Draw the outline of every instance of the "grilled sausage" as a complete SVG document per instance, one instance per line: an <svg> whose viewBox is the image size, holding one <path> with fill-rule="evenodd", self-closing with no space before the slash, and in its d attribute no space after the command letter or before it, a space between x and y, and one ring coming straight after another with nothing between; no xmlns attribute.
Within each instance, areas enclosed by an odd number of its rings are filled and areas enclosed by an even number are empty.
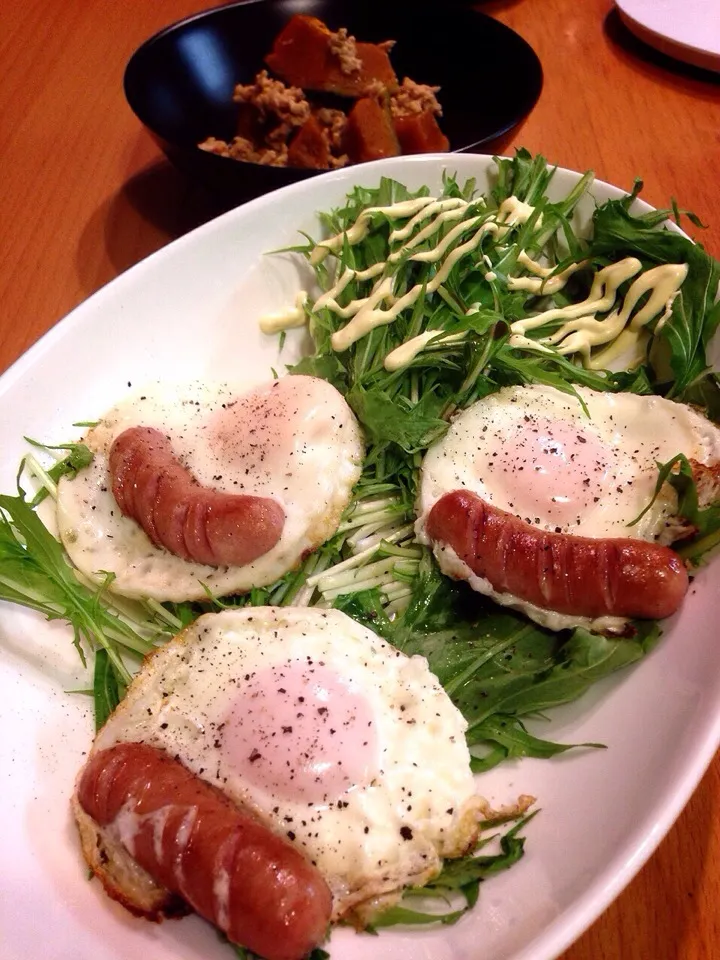
<svg viewBox="0 0 720 960"><path fill-rule="evenodd" d="M102 827L115 830L124 848L154 880L189 903L195 911L218 926L233 941L271 960L300 960L325 938L331 914L332 896L323 878L298 850L237 807L227 797L165 753L144 743L122 743L92 755L79 778L77 796L80 807Z"/></svg>
<svg viewBox="0 0 720 960"><path fill-rule="evenodd" d="M273 548L281 537L285 518L283 508L273 499L246 495L227 494L202 486L175 456L168 438L157 429L146 427L131 427L116 438L110 451L109 464L113 494L123 514L135 520L153 543L186 560L205 564L242 566L253 561Z"/></svg>
<svg viewBox="0 0 720 960"><path fill-rule="evenodd" d="M645 541L621 538L597 539L543 531L506 512L490 505L470 491L458 490L446 494L434 504L427 519L426 530L431 542L449 545L475 575L485 578L497 592L510 594L538 607L560 613L594 618L606 616L655 619L670 616L679 608L688 587L687 571L679 556L669 548Z"/></svg>

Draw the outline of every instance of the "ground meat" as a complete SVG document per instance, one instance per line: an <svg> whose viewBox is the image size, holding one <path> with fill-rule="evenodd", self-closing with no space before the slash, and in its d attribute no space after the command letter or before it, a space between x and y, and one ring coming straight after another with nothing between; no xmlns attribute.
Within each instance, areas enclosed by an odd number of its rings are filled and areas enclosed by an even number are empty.
<svg viewBox="0 0 720 960"><path fill-rule="evenodd" d="M222 156L244 161L277 166L287 166L289 134L299 125L294 120L295 114L265 132L262 144L255 144L251 140L237 135L230 143L211 136L197 146L204 150ZM323 128L331 155L329 169L333 169L345 166L348 162L348 156L343 150L343 137L348 117L340 110L323 107L316 110L314 114ZM257 99L251 101L249 91L259 85L250 85L242 88L242 103L251 103L255 108L260 109ZM293 92L299 88L284 88ZM264 89L269 90L266 83Z"/></svg>
<svg viewBox="0 0 720 960"><path fill-rule="evenodd" d="M262 145L268 147L273 150L282 150L283 146L287 147L290 134L296 127L287 123L282 123L265 133L264 140Z"/></svg>
<svg viewBox="0 0 720 960"><path fill-rule="evenodd" d="M287 124L289 128L301 126L310 116L310 106L302 89L298 87L288 87L282 81L271 78L265 69L256 75L254 84L236 85L233 97L234 102L250 104L257 109L262 120L274 117L282 124Z"/></svg>
<svg viewBox="0 0 720 960"><path fill-rule="evenodd" d="M364 96L374 98L382 102L387 96L387 89L384 83L379 80L374 80L367 86Z"/></svg>
<svg viewBox="0 0 720 960"><path fill-rule="evenodd" d="M236 137L229 143L209 136L205 141L199 144L200 149L222 156L244 161L276 166L287 166L288 146L283 142L274 147L266 146L257 147L250 141L242 137Z"/></svg>
<svg viewBox="0 0 720 960"><path fill-rule="evenodd" d="M211 136L204 141L198 144L199 148L207 152L226 157L230 157L229 146L227 142Z"/></svg>
<svg viewBox="0 0 720 960"><path fill-rule="evenodd" d="M342 110L323 107L317 110L315 115L323 127L327 130L331 152L337 153L341 151L345 129L347 124L347 116Z"/></svg>
<svg viewBox="0 0 720 960"><path fill-rule="evenodd" d="M330 152L330 170L346 166L349 161L348 155L343 150L344 135L347 124L347 116L342 110L324 107L320 107L313 113L322 127L327 139Z"/></svg>
<svg viewBox="0 0 720 960"><path fill-rule="evenodd" d="M271 78L264 69L255 78L254 84L236 85L233 97L235 102L251 108L263 129L262 142L256 144L246 137L238 136L229 144L225 144L227 152L223 149L223 142L210 138L200 145L202 149L235 159L270 165L287 166L288 142L293 131L302 126L310 116L311 108L302 89L286 85L281 81Z"/></svg>
<svg viewBox="0 0 720 960"><path fill-rule="evenodd" d="M420 114L429 111L438 116L442 116L442 108L436 96L441 87L417 83L405 76L399 90L391 98L391 110L393 117L406 117Z"/></svg>
<svg viewBox="0 0 720 960"><path fill-rule="evenodd" d="M336 55L340 63L340 68L343 74L350 75L360 71L362 64L357 54L356 40L354 36L349 35L346 28L340 28L337 32L331 33L328 41L331 52Z"/></svg>

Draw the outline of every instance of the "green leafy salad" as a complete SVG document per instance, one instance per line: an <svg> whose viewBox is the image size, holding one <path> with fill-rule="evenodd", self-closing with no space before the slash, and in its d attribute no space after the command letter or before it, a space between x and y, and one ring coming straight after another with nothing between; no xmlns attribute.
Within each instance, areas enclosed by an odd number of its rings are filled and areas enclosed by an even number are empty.
<svg viewBox="0 0 720 960"><path fill-rule="evenodd" d="M24 458L16 496L0 496L0 597L71 623L80 657L94 658L94 702L98 726L119 701L142 657L202 613L235 605L334 605L409 655L422 654L466 719L473 770L481 773L510 758L549 758L571 747L540 737L526 722L581 696L593 683L646 656L662 633L656 621L637 621L628 637L617 639L578 628L554 633L441 574L430 551L416 540L414 526L420 467L425 450L445 435L453 415L506 386L540 383L582 400L576 389L658 395L701 408L710 420L720 420L720 381L708 365L706 350L720 320L717 298L720 264L666 222L681 215L677 208L638 215L630 212L641 183L628 196L596 206L588 236L578 235L573 213L593 182L590 172L560 201L547 198L554 169L521 149L513 159L496 159L497 176L488 194L447 175L439 198L383 178L376 188L355 187L341 208L320 215L324 234L292 249L311 263L322 295L304 299L299 320L307 322L315 348L288 371L327 379L344 395L363 428L368 447L363 472L336 534L277 583L241 595L183 604L125 600L113 595L111 574L100 589L77 573L36 513L42 501L55 496L58 477L84 468L91 454L82 444L68 444L63 458L47 471L34 453ZM689 461L680 456L659 467L658 491L666 480L677 490L680 512L689 524L679 552L695 564L720 540L720 506L702 501ZM440 917L450 923L475 902L480 879L515 862L523 854L517 825L504 835L499 853L452 860L424 893L465 895L462 907ZM438 920L405 902L378 921L377 926ZM657 285L667 284L652 311L653 283L631 296L632 283L656 269ZM368 305L361 317L349 307L358 300ZM40 493L26 495L31 477Z"/></svg>

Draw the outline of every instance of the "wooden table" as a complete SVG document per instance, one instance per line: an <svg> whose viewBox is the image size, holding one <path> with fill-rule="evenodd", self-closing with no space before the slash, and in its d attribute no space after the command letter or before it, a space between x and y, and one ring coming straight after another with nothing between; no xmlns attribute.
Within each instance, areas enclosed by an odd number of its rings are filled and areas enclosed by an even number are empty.
<svg viewBox="0 0 720 960"><path fill-rule="evenodd" d="M0 87L0 228L3 238L0 260L0 371L9 365L46 330L81 300L137 261L218 212L205 195L170 168L124 102L121 83L124 65L137 44L166 23L213 4L199 0L11 0L3 5L0 51L3 75ZM633 40L620 23L609 0L494 0L481 7L520 33L535 47L545 70L545 85L539 102L526 122L490 150L507 153L520 144L572 169L594 168L599 177L629 189L636 174L645 179L644 199L662 206L673 196L711 224L701 240L715 256L720 256L720 80L660 57ZM564 960L703 960L720 957L720 760L718 756L674 829L635 881L595 925L564 956Z"/></svg>

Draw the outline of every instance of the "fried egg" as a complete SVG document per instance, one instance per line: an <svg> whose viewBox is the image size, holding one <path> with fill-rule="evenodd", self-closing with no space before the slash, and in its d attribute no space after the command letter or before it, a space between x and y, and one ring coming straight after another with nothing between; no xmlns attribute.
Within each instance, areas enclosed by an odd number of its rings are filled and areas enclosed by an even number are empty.
<svg viewBox="0 0 720 960"><path fill-rule="evenodd" d="M148 660L97 737L92 750L102 750L120 742L141 742L166 751L255 815L273 831L291 841L320 869L333 894L333 918L364 915L369 905L388 905L407 884L420 885L440 871L441 858L462 855L476 838L482 802L475 792L465 737L466 723L422 657L408 657L340 611L309 608L246 607L203 616Z"/></svg>
<svg viewBox="0 0 720 960"><path fill-rule="evenodd" d="M61 540L74 564L87 576L100 581L106 570L115 575L110 589L125 596L177 601L206 598L204 586L219 596L273 583L334 534L361 470L364 448L358 423L341 394L328 382L308 376L287 376L246 391L229 384L152 384L117 404L84 438L94 455L93 462L73 479L60 480L58 498L58 527ZM122 515L113 495L108 468L109 451L117 436L132 426L154 427L171 439L173 451L201 484L223 492L269 497L278 501L286 513L282 536L272 549L244 567L215 567L187 561L152 543L137 521Z"/></svg>
<svg viewBox="0 0 720 960"><path fill-rule="evenodd" d="M428 450L422 465L416 530L425 543L424 522L433 506L446 492L467 489L497 508L504 510L543 530L595 538L624 537L671 543L678 498L669 484L665 484L651 508L635 523L654 495L658 474L657 464L680 454L706 464L720 460L720 430L692 408L657 396L599 392L577 387L579 398L544 385L506 387L469 407L454 420L445 436ZM475 577L450 549L437 546L435 552L443 572L468 580L472 587L501 603L518 609L552 629L588 624L588 620L541 610L507 594L496 594L486 579Z"/></svg>

